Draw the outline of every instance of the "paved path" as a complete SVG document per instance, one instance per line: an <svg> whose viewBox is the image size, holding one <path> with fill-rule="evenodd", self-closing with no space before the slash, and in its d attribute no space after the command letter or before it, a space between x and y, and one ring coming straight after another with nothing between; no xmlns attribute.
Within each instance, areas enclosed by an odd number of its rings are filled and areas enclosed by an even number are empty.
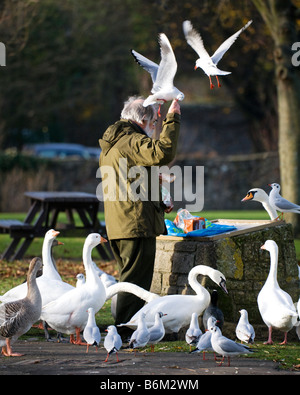
<svg viewBox="0 0 300 395"><path fill-rule="evenodd" d="M300 372L278 370L278 366L275 362L242 357L232 358L230 367L225 366L219 367L214 360L213 354L207 354L207 360L203 361L202 354L190 354L186 352L137 352L136 356L128 350L121 350L119 354L120 362L116 363L116 355L112 355L106 363L104 361L106 357L106 351L102 346L97 351L92 347L87 355L85 346L77 346L66 343L62 343L39 341L19 341L14 346L14 351L26 354L21 357L8 357L0 356L0 375L91 375L111 377L121 375L133 376L150 375L168 376L223 375L300 375Z"/></svg>

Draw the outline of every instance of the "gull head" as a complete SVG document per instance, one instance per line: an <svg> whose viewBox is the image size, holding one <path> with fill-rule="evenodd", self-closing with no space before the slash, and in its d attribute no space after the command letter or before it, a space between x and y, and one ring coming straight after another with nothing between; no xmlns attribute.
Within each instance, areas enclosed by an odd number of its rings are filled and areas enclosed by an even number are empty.
<svg viewBox="0 0 300 395"><path fill-rule="evenodd" d="M181 92L179 92L179 93L176 97L177 100L182 101L184 99L185 95Z"/></svg>
<svg viewBox="0 0 300 395"><path fill-rule="evenodd" d="M273 184L268 184L268 186L269 186L274 190L278 190L276 191L280 192L280 185L277 183L271 183Z"/></svg>

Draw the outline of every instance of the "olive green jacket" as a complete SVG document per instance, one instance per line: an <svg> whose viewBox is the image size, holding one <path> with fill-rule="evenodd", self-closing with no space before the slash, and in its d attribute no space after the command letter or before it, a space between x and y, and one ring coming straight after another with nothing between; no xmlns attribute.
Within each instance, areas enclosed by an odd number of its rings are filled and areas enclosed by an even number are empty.
<svg viewBox="0 0 300 395"><path fill-rule="evenodd" d="M143 130L138 125L131 121L122 119L109 127L98 141L102 150L99 163L101 172L104 201L105 219L108 239L117 239L141 237L155 237L165 232L164 215L164 209L161 203L161 197L156 190L154 198L150 198L153 187L153 181L151 184L151 167L166 165L175 158L180 126L180 115L168 113L163 123L162 131L158 140L149 138ZM135 173L135 166L143 166L143 178ZM139 198L130 194L130 190L135 191Z"/></svg>

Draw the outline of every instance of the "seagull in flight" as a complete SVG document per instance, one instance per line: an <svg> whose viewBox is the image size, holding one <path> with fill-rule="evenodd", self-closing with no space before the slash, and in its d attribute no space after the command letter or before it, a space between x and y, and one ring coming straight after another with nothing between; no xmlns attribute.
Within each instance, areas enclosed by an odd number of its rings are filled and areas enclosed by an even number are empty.
<svg viewBox="0 0 300 395"><path fill-rule="evenodd" d="M158 103L160 106L164 103L175 99L180 101L184 99L184 94L173 85L173 81L177 70L177 62L171 45L167 37L164 33L159 33L159 39L161 58L159 65L140 54L134 50L131 50L132 55L138 64L151 74L153 85L151 92L153 94L148 96L143 104L144 107Z"/></svg>
<svg viewBox="0 0 300 395"><path fill-rule="evenodd" d="M213 89L214 87L211 80L211 76L216 76L218 87L221 87L218 77L218 75L227 75L232 73L218 69L217 65L225 53L231 46L235 42L238 37L252 22L251 20L243 27L238 31L222 43L212 56L209 55L204 46L203 41L201 36L193 27L190 21L187 20L183 22L183 30L187 43L192 47L199 57L196 61L195 70L198 68L202 68L205 73L209 78L210 82L210 88Z"/></svg>

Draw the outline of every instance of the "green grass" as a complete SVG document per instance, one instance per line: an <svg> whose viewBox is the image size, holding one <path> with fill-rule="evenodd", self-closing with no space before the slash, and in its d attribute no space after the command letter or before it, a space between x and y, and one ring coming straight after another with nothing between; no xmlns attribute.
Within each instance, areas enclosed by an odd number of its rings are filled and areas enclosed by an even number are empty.
<svg viewBox="0 0 300 395"><path fill-rule="evenodd" d="M249 220L253 219L262 220L269 219L268 214L263 210L231 210L221 211L215 210L217 211L205 211L194 213L192 215L198 215L206 218L210 220L219 219L242 219ZM64 246L57 247L54 255L58 258L67 259L81 259L82 247L84 242L84 238L60 238L60 240L64 242ZM25 258L40 255L43 239L34 239L26 253ZM25 213L0 213L0 219L16 219L23 221L26 215ZM0 254L7 247L10 242L10 237L7 235L0 235ZM300 239L294 239L297 258L300 262ZM58 219L58 223L67 223L66 215L64 213L60 213ZM167 219L174 220L176 216L176 211L166 215ZM100 221L104 221L104 212L99 212L98 217ZM75 213L74 218L76 222L80 223L79 216ZM93 253L93 258L98 259L98 255L95 250Z"/></svg>
<svg viewBox="0 0 300 395"><path fill-rule="evenodd" d="M73 237L69 238L65 237L62 239L59 235L57 239L61 241L65 244L62 246L58 246L55 250L55 256L56 258L81 260L82 253L82 249L84 242L84 238L80 237ZM25 257L40 256L42 248L43 240L42 238L35 238L26 252ZM24 221L26 214L24 213L0 213L0 219L14 219ZM9 244L11 240L9 235L3 234L2 236L0 233L0 255ZM59 214L57 222L60 224L67 224L67 218L64 212ZM78 225L82 226L79 216L76 212L74 216L75 223L78 223ZM104 221L104 213L99 211L98 217L100 221ZM98 259L99 256L96 250L93 250L92 253L93 258Z"/></svg>

